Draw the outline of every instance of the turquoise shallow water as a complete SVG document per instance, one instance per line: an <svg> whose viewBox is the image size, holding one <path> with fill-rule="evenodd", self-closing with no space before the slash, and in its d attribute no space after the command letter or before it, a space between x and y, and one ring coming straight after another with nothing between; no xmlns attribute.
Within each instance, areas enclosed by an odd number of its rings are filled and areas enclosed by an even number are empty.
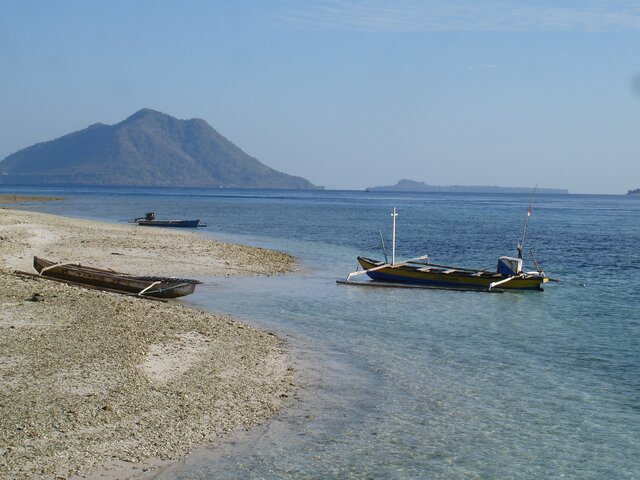
<svg viewBox="0 0 640 480"><path fill-rule="evenodd" d="M188 300L195 304L226 313L280 333L289 340L304 386L297 400L276 419L216 449L203 449L186 462L162 473L159 478L567 478L640 478L640 274L640 198L621 196L536 196L526 240L548 275L562 280L540 292L484 293L416 290L372 289L336 285L335 281L354 269L356 254L380 256L380 229L389 241L391 208L398 207L398 258L427 253L434 262L494 269L498 255L513 254L530 197L526 195L437 194L387 194L359 192L300 192L106 189L101 191L52 189L39 192L65 194L66 202L37 208L53 212L111 221L134 217L153 210L158 217L199 217L210 226L202 231L220 238L285 250L300 259L301 271L290 276L249 279L218 279L208 283Z"/></svg>

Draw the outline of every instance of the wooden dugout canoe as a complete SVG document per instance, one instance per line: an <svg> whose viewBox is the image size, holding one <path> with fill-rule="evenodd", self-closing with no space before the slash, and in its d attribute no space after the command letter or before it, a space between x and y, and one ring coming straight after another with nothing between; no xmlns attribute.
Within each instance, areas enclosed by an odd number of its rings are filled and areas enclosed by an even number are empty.
<svg viewBox="0 0 640 480"><path fill-rule="evenodd" d="M191 294L195 291L195 286L202 283L198 280L156 276L138 276L82 265L78 263L57 263L34 256L33 264L35 269L41 276L50 277L79 284L89 285L94 287L117 291L123 293L160 298L175 298Z"/></svg>

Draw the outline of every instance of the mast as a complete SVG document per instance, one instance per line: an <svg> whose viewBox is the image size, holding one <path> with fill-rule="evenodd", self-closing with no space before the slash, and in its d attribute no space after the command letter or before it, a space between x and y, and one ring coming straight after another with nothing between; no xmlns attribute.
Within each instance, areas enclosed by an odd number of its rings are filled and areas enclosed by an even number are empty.
<svg viewBox="0 0 640 480"><path fill-rule="evenodd" d="M518 244L517 246L518 254L518 258L521 259L523 258L523 253L524 243L528 221L529 218L531 214L531 207L529 206L525 220L522 232L521 239Z"/></svg>
<svg viewBox="0 0 640 480"><path fill-rule="evenodd" d="M517 246L518 254L518 258L521 259L523 258L522 252L523 253L525 237L528 224L528 220L532 213L532 206L533 200L535 196L537 188L537 184L534 188L531 199L529 203L526 216L522 231L521 239Z"/></svg>
<svg viewBox="0 0 640 480"><path fill-rule="evenodd" d="M395 264L396 239L396 220L397 214L395 206L393 209L393 213L391 214L392 218L392 261L391 265Z"/></svg>

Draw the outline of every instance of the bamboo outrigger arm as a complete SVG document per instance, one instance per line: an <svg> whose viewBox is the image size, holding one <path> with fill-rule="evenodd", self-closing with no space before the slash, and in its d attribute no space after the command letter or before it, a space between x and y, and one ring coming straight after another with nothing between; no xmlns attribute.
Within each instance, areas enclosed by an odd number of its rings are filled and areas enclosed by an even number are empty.
<svg viewBox="0 0 640 480"><path fill-rule="evenodd" d="M344 283L348 283L351 278L357 276L368 273L369 272L392 266L388 263L372 268L368 269L349 273Z"/></svg>
<svg viewBox="0 0 640 480"><path fill-rule="evenodd" d="M392 264L386 263L369 269L352 272L346 277L345 283L348 283L351 278L360 275L385 268L397 268L410 263L420 260L428 259L428 255L422 255L424 256L417 257L407 260L403 262Z"/></svg>
<svg viewBox="0 0 640 480"><path fill-rule="evenodd" d="M149 285L137 294L139 296L141 296L150 289L156 285L163 283L160 281L156 281Z"/></svg>
<svg viewBox="0 0 640 480"><path fill-rule="evenodd" d="M502 280L495 282L490 283L488 288L490 290L495 287L502 284L506 283L516 278L520 277L520 275L514 275Z"/></svg>
<svg viewBox="0 0 640 480"><path fill-rule="evenodd" d="M80 262L62 262L60 263L56 263L56 264L45 267L39 272L39 275L42 276L44 272L48 271L48 270L63 266L72 265L76 266L80 266Z"/></svg>

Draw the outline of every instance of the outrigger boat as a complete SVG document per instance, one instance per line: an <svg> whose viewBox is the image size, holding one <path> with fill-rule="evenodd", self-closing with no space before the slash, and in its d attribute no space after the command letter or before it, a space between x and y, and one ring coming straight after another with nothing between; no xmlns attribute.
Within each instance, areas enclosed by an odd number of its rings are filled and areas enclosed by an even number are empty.
<svg viewBox="0 0 640 480"><path fill-rule="evenodd" d="M159 220L155 219L155 212L149 212L143 217L134 218L133 222L141 226L168 227L193 228L196 228L200 226L200 219L192 220Z"/></svg>
<svg viewBox="0 0 640 480"><path fill-rule="evenodd" d="M82 286L86 286L121 293L160 298L174 298L188 295L194 292L195 286L202 283L198 280L170 277L148 276L138 276L82 265L78 263L57 263L34 256L33 265L40 276L48 277L52 279Z"/></svg>
<svg viewBox="0 0 640 480"><path fill-rule="evenodd" d="M396 209L393 210L392 257L392 262L385 261L381 261L359 256L357 260L363 269L350 273L344 281L338 282L347 284L352 283L385 286L423 286L427 288L438 288L491 291L514 290L542 290L542 284L557 281L546 276L531 253L536 267L536 271L524 271L522 254L528 219L531 213L531 207L529 207L522 234L521 240L518 244L518 257L500 256L496 271L447 266L429 263L428 255L422 256L396 263L395 258L395 226L397 214ZM365 274L375 282L353 282L352 278Z"/></svg>

